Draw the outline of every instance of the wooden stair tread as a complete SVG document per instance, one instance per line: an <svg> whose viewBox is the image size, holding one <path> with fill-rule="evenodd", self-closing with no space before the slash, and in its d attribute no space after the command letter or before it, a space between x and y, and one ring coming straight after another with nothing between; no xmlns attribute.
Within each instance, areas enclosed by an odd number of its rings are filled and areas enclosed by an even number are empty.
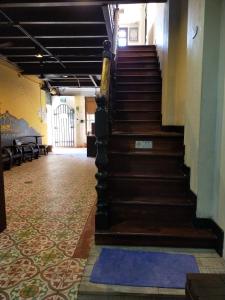
<svg viewBox="0 0 225 300"><path fill-rule="evenodd" d="M117 70L129 70L127 71L132 70L141 70L143 71L156 70L160 73L162 72L160 71L158 66L155 67L154 68L152 67L144 67L146 68L142 67L118 67Z"/></svg>
<svg viewBox="0 0 225 300"><path fill-rule="evenodd" d="M138 112L136 113L140 112L143 113L144 112L148 113L149 112L162 112L159 110L153 110L139 109L117 109L116 112Z"/></svg>
<svg viewBox="0 0 225 300"><path fill-rule="evenodd" d="M118 49L118 54L122 53L126 53L127 51L127 53L134 52L142 52L147 53L145 52L149 53L148 52L152 53L156 53L156 49L153 49L149 47L150 48L142 49L139 48L135 49L136 48L131 49L125 48L127 49Z"/></svg>
<svg viewBox="0 0 225 300"><path fill-rule="evenodd" d="M134 197L130 196L128 197L124 197L112 198L114 199L110 201L110 203L121 204L131 204L150 205L154 205L173 206L191 206L195 205L195 201L188 196L165 196L143 197L144 196Z"/></svg>
<svg viewBox="0 0 225 300"><path fill-rule="evenodd" d="M157 57L151 55L147 56L147 55L141 58L143 58L146 60L139 60L141 59L133 60L128 60L135 57L133 56L118 56L119 61L117 61L117 64L147 64L145 63L150 64L154 64L159 65L158 60L157 62ZM122 59L129 59L126 61L120 59ZM151 61L152 58L155 61Z"/></svg>
<svg viewBox="0 0 225 300"><path fill-rule="evenodd" d="M152 131L148 133L129 133L118 131L114 131L112 134L112 136L118 136L135 137L139 138L142 137L146 138L151 137L183 137L184 135L183 133L175 132L157 131Z"/></svg>
<svg viewBox="0 0 225 300"><path fill-rule="evenodd" d="M160 156L177 157L183 157L184 153L182 152L172 152L161 150L150 150L144 149L141 151L109 151L109 154L118 155L136 156Z"/></svg>
<svg viewBox="0 0 225 300"><path fill-rule="evenodd" d="M120 47L119 45L118 50L119 51L124 51L122 50L137 48L137 49L142 48L151 48L156 49L156 45L128 45L126 46Z"/></svg>
<svg viewBox="0 0 225 300"><path fill-rule="evenodd" d="M147 76L144 74L139 74L141 75L137 74L139 75L131 74L118 74L117 77L138 77L136 76L141 77L147 78L145 77L152 77L150 78L154 77L161 78L161 76L159 75L153 74L155 75L147 75Z"/></svg>
<svg viewBox="0 0 225 300"><path fill-rule="evenodd" d="M160 85L161 87L162 83L160 82L141 82L137 81L139 82L120 82L116 84L119 85L132 85L137 84L135 85L140 85L140 87L143 85Z"/></svg>
<svg viewBox="0 0 225 300"><path fill-rule="evenodd" d="M164 174L158 173L158 174L155 172L151 174L146 172L142 174L131 172L113 172L109 173L109 177L114 178L135 179L147 179L145 180L152 179L169 180L169 181L178 180L182 180L188 178L186 177L188 176L181 171L179 172L176 173L178 174Z"/></svg>
<svg viewBox="0 0 225 300"><path fill-rule="evenodd" d="M137 93L139 94L144 93L157 94L161 95L161 91L147 90L137 91L139 90L118 90L115 92L120 93Z"/></svg>
<svg viewBox="0 0 225 300"><path fill-rule="evenodd" d="M161 123L161 121L159 120L126 120L114 119L114 122L131 122L129 123L133 122L142 123L142 122L147 123L157 122Z"/></svg>
<svg viewBox="0 0 225 300"><path fill-rule="evenodd" d="M124 222L120 224L112 226L110 231L104 232L105 231L99 232L97 233L100 234L104 234L105 233L111 235L109 234L124 235L131 235L129 236L135 235L154 236L159 237L161 236L177 238L200 239L210 239L217 240L217 238L215 234L209 229L198 229L190 226L180 227L169 227L153 226L149 226L139 221L136 221L131 224L128 222ZM127 231L127 228L129 228L129 231Z"/></svg>
<svg viewBox="0 0 225 300"><path fill-rule="evenodd" d="M161 102L161 100L157 99L158 100L152 99L154 100L149 99L151 100L142 100L138 99L134 100L136 99L120 100L121 99L115 101L118 102L146 102L144 103L155 102L153 103L158 102L162 103Z"/></svg>

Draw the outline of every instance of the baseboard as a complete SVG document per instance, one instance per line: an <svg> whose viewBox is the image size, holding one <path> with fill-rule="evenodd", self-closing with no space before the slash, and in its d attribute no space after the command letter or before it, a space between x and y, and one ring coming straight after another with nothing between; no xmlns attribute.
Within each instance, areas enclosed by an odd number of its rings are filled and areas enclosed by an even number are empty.
<svg viewBox="0 0 225 300"><path fill-rule="evenodd" d="M162 131L171 132L176 132L184 134L184 126L167 125L162 125L161 127Z"/></svg>
<svg viewBox="0 0 225 300"><path fill-rule="evenodd" d="M215 221L209 218L196 218L194 222L194 225L198 228L207 229L211 229L215 235L216 235L218 240L216 250L220 256L223 256L223 252L224 236L224 232Z"/></svg>

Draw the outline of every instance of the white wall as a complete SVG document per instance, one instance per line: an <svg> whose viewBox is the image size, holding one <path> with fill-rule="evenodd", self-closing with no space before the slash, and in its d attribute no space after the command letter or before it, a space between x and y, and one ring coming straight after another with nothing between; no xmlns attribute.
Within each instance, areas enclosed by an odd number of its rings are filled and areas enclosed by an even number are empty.
<svg viewBox="0 0 225 300"><path fill-rule="evenodd" d="M149 7L154 6L153 15L158 19L153 24L155 36L151 32L150 40L154 39L159 51L159 55L162 66L162 71L164 83L163 105L163 112L171 121L173 125L177 125L176 116L177 107L183 107L185 131L185 162L191 169L191 189L198 195L197 210L197 217L211 218L225 231L225 108L225 0L188 0L187 40L186 55L186 64L181 54L185 52L184 40L180 42L179 38L184 38L177 29L182 28L185 17L181 15L177 17L177 11L171 11L171 4L177 4L172 0L166 4L160 4L156 10L156 4L149 4ZM186 66L186 70L182 75L182 89L170 96L170 84L176 87L177 79L180 70L178 65ZM169 22L167 18L168 13L167 6L170 6ZM171 53L171 46L172 42L172 52L176 53L175 60ZM174 69L174 74L170 75L169 69ZM176 46L180 50L174 49ZM179 99L179 103L174 100ZM166 42L168 39L168 48ZM181 94L185 95L184 99Z"/></svg>
<svg viewBox="0 0 225 300"><path fill-rule="evenodd" d="M217 154L218 150L216 145L217 125L218 117L217 106L219 101L218 94L219 90L218 85L219 78L220 34L221 6L221 0L205 0L204 36L203 52L202 83L202 90L200 112L199 150L198 159L198 202L197 213L199 217L215 217L215 212L213 209L213 203L218 200L213 197L214 181L214 174L215 162L217 158Z"/></svg>
<svg viewBox="0 0 225 300"><path fill-rule="evenodd" d="M120 14L119 21L119 27L123 27L128 28L128 45L140 45L145 44L145 4L120 4L119 6L120 10L122 10L125 12ZM138 41L136 42L129 41L129 31L131 27L138 27Z"/></svg>
<svg viewBox="0 0 225 300"><path fill-rule="evenodd" d="M221 228L225 231L225 154L224 156L225 150L225 0L222 0L220 8L221 13L220 32L219 56L218 85L218 101L217 106L216 129L215 156L214 169L214 173L213 202L213 208L212 208L215 221L216 221ZM224 245L224 258L225 256L225 243Z"/></svg>

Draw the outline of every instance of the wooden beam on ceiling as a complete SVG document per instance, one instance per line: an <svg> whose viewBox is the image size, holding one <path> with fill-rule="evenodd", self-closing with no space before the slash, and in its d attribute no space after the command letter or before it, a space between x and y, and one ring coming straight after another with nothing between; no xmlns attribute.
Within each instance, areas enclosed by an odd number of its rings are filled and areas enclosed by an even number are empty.
<svg viewBox="0 0 225 300"><path fill-rule="evenodd" d="M20 25L14 25L15 28L19 31L25 36L31 40L34 44L46 53L51 56L55 58L58 63L63 67L65 67L61 61L56 57L53 56L51 52L47 49L34 37L24 28ZM9 23L13 24L14 22L5 12L0 9L0 15L4 17Z"/></svg>
<svg viewBox="0 0 225 300"><path fill-rule="evenodd" d="M40 25L33 24L29 25L20 25L20 23L11 23L4 25L0 25L1 31L1 36L20 36L21 32L28 37L27 32L31 36L36 38L39 36L43 36L47 34L47 36L84 36L95 36L97 32L99 36L107 36L107 33L105 23L95 25L95 24L72 25L71 24L59 25L56 24Z"/></svg>
<svg viewBox="0 0 225 300"><path fill-rule="evenodd" d="M80 48L52 48L50 53L43 53L43 56L47 56L52 57L56 56L59 57L85 57L83 56L94 57L98 56L101 57L102 55L102 49L100 48L85 48L81 50ZM1 49L1 53L9 57L11 56L18 57L34 56L38 53L36 48L32 49L17 49L3 48L5 49Z"/></svg>
<svg viewBox="0 0 225 300"><path fill-rule="evenodd" d="M97 75L101 73L101 69L102 65L101 63L78 63L76 64L68 64L70 65L65 68L67 69L61 68L59 64L48 64L41 66L37 64L28 64L30 65L22 64L18 64L18 65L23 71L24 69L23 74L32 75L36 75L45 74L43 75L51 74L66 75L70 74L79 75L87 75L92 74Z"/></svg>
<svg viewBox="0 0 225 300"><path fill-rule="evenodd" d="M68 22L100 22L104 21L103 13L101 7L95 6L90 7L82 6L77 7L73 8L74 7L32 7L10 8L3 8L4 12L16 22L63 22L67 21ZM0 17L1 22L5 20Z"/></svg>
<svg viewBox="0 0 225 300"><path fill-rule="evenodd" d="M48 0L48 1L41 0L33 2L28 1L24 0L20 1L21 0L12 0L14 1L7 0L9 1L4 1L0 3L0 7L4 8L8 7L14 7L12 8L21 7L59 7L86 6L97 6L111 4L123 4L144 3L160 3L167 2L167 0L132 0L110 1L104 0L106 1L98 1L94 0L84 1L79 1L75 0L73 1L69 0L59 1Z"/></svg>
<svg viewBox="0 0 225 300"><path fill-rule="evenodd" d="M45 38L47 39L42 39L41 42L47 49L56 48L64 48L62 47L69 48L83 48L102 47L105 37L100 37L102 38L74 39L61 39L59 40L55 39L51 39ZM28 47L35 48L35 47L32 41L31 41L27 38L16 38L12 40L12 47L21 47L21 49L24 47ZM9 39L4 37L0 37L1 43L5 43L9 41Z"/></svg>

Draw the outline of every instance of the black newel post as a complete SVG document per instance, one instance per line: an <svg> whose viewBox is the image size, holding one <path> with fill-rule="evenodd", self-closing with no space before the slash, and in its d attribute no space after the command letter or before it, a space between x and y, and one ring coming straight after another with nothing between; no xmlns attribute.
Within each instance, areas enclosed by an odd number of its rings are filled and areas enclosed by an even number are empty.
<svg viewBox="0 0 225 300"><path fill-rule="evenodd" d="M96 221L96 230L103 230L109 228L108 194L108 152L109 126L109 95L110 73L110 68L111 64L112 54L110 50L112 44L108 41L104 41L103 64L101 82L100 95L96 96L97 109L95 115L95 130L97 151L96 162L95 162L98 169L96 176L97 182L96 188L97 194L97 209L95 221Z"/></svg>

